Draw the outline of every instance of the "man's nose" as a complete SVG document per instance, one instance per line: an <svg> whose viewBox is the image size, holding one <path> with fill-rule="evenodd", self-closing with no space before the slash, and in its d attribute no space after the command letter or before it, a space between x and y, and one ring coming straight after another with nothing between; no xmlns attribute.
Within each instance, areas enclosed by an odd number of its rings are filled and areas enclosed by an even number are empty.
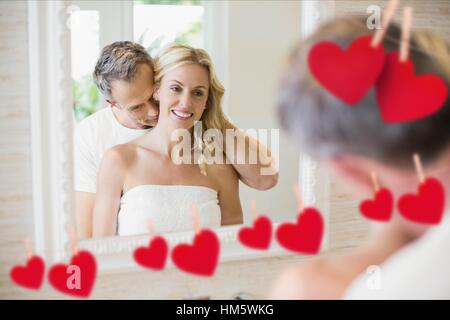
<svg viewBox="0 0 450 320"><path fill-rule="evenodd" d="M151 117L159 114L159 106L152 101L148 101L150 102L147 102L146 108L148 116L150 116Z"/></svg>

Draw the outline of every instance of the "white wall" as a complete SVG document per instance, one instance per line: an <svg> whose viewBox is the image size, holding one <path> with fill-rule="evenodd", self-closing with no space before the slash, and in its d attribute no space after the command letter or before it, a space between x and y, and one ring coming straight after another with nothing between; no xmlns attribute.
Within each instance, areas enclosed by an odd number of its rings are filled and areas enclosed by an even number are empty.
<svg viewBox="0 0 450 320"><path fill-rule="evenodd" d="M225 110L238 127L245 129L266 129L279 128L275 113L276 93L283 63L289 48L295 40L300 38L301 27L300 23L301 3L292 1L230 1L228 11L228 49L226 88L227 92ZM297 182L298 172L298 153L280 132L279 157L280 172L278 185L274 188L264 192L251 189L241 183L241 201L246 217L246 223L251 218L250 203L251 199L255 199L260 211L270 215L276 222L287 218L292 219L297 211L292 191L292 185Z"/></svg>

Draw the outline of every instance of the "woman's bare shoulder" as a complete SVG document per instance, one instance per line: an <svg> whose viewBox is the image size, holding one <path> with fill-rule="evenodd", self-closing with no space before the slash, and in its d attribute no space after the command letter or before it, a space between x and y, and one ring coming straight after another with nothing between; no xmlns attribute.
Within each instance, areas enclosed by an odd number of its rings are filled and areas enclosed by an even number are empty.
<svg viewBox="0 0 450 320"><path fill-rule="evenodd" d="M116 168L116 169L129 167L136 157L136 148L134 145L126 143L127 144L119 144L108 149L103 156L102 166L110 166Z"/></svg>

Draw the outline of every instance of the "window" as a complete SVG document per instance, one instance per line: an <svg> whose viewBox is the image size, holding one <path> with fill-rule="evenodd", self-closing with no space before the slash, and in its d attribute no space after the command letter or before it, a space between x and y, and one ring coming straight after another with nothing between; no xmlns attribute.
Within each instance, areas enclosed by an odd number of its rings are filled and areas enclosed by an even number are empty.
<svg viewBox="0 0 450 320"><path fill-rule="evenodd" d="M153 57L159 48L172 42L191 45L195 47L204 47L203 31L204 8L201 0L118 0L114 1L72 1L73 5L70 8L70 25L72 41L71 46L74 105L75 120L79 121L106 106L103 97L96 87L92 79L92 73L101 49L106 45L115 41L130 40L141 43Z"/></svg>
<svg viewBox="0 0 450 320"><path fill-rule="evenodd" d="M134 17L133 21L134 25L134 41L138 42L148 49L150 53L154 56L158 49L172 42L183 44L188 44L195 47L203 47L202 25L204 9L200 0L136 0L134 4Z"/></svg>
<svg viewBox="0 0 450 320"><path fill-rule="evenodd" d="M73 85L74 111L76 119L80 120L93 113L101 107L101 102L100 95L95 85L92 80L92 73L99 51L99 15L98 11L84 10L76 10L71 13L71 18L70 22L71 32L72 62L71 60Z"/></svg>

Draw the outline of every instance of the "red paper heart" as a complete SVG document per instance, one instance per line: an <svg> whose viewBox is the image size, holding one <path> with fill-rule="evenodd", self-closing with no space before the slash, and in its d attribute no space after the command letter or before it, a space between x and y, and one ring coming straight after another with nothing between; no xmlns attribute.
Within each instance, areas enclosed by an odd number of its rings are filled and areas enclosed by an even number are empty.
<svg viewBox="0 0 450 320"><path fill-rule="evenodd" d="M35 255L27 260L26 266L16 266L11 269L10 274L11 279L17 284L24 287L31 289L38 289L41 287L43 280L45 265L43 259Z"/></svg>
<svg viewBox="0 0 450 320"><path fill-rule="evenodd" d="M297 223L285 223L279 226L276 233L277 239L282 246L289 250L300 253L311 254L315 254L319 252L323 234L324 225L322 217L319 211L313 208L306 208L303 212L299 213L297 219Z"/></svg>
<svg viewBox="0 0 450 320"><path fill-rule="evenodd" d="M445 193L444 188L438 180L433 178L427 178L419 187L419 192L417 195L411 194L407 194L401 197L398 204L398 208L401 214L406 218L412 221L425 224L436 224L440 223L444 212L445 204Z"/></svg>
<svg viewBox="0 0 450 320"><path fill-rule="evenodd" d="M96 261L94 256L87 251L80 251L72 257L70 265L60 264L56 264L50 269L48 277L52 286L59 291L70 295L82 297L88 297L90 294L94 284L96 276ZM77 268L79 271L79 287L73 287L77 281L71 281L70 277L77 275Z"/></svg>
<svg viewBox="0 0 450 320"><path fill-rule="evenodd" d="M392 215L394 202L392 193L386 188L381 188L375 195L375 200L366 200L360 203L360 210L363 215L367 218L372 220L383 221L389 221Z"/></svg>
<svg viewBox="0 0 450 320"><path fill-rule="evenodd" d="M184 244L180 244L175 247L172 252L172 259L175 265L182 270L194 274L204 276L212 276L214 273L218 262L220 246L219 241L215 233L207 229L202 229L194 238L193 245Z"/></svg>
<svg viewBox="0 0 450 320"><path fill-rule="evenodd" d="M134 252L134 258L136 262L142 266L153 269L160 270L164 268L167 256L168 250L168 246L164 238L156 236L149 242L149 247L141 247L137 248Z"/></svg>
<svg viewBox="0 0 450 320"><path fill-rule="evenodd" d="M355 105L364 97L369 90L376 82L383 69L385 56L383 46L380 45L374 48L370 46L372 40L372 36L363 36L354 40L346 51L342 50L337 44L329 41L323 41L315 45L310 51L308 57L309 69L319 83L331 93L345 102L350 105Z"/></svg>
<svg viewBox="0 0 450 320"><path fill-rule="evenodd" d="M272 225L271 220L264 216L259 216L254 222L252 227L245 227L241 228L238 234L238 238L241 243L246 246L256 249L260 249L264 250L269 248L271 239L272 229Z"/></svg>
<svg viewBox="0 0 450 320"><path fill-rule="evenodd" d="M386 123L398 123L418 120L431 115L441 109L448 97L448 89L446 83L440 77L430 74L416 76L413 63L410 59L404 62L400 62L398 52L393 52L387 55L385 66L376 86L376 95L382 117Z"/></svg>

